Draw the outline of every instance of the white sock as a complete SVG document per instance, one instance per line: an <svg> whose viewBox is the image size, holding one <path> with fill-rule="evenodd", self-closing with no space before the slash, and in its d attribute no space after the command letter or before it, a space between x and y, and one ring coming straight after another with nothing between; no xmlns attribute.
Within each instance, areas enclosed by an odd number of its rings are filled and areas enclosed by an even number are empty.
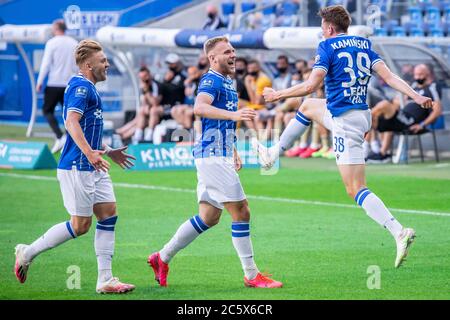
<svg viewBox="0 0 450 320"><path fill-rule="evenodd" d="M149 128L146 128L144 138L145 141L152 141L153 139L153 129Z"/></svg>
<svg viewBox="0 0 450 320"><path fill-rule="evenodd" d="M289 149L296 139L302 135L312 122L298 110L296 118L291 120L286 128L281 135L280 140L278 144L280 152L281 153Z"/></svg>
<svg viewBox="0 0 450 320"><path fill-rule="evenodd" d="M209 228L202 220L199 215L197 215L186 221L180 226L174 235L171 239L163 248L159 253L161 258L165 263L169 263L172 258L182 249L184 248L197 238L201 233L209 229Z"/></svg>
<svg viewBox="0 0 450 320"><path fill-rule="evenodd" d="M235 248L241 261L241 264L246 277L250 280L254 279L258 275L259 271L254 261L254 257L252 244L250 236L250 230L248 222L232 222L232 241Z"/></svg>
<svg viewBox="0 0 450 320"><path fill-rule="evenodd" d="M306 142L301 142L299 145L300 148L304 149L308 147L308 143Z"/></svg>
<svg viewBox="0 0 450 320"><path fill-rule="evenodd" d="M371 149L373 153L380 153L381 149L381 148L380 144L378 140L374 140L370 142L370 149Z"/></svg>
<svg viewBox="0 0 450 320"><path fill-rule="evenodd" d="M133 145L134 144L136 144L143 139L143 137L144 131L142 129L138 128L136 128L135 132L132 138Z"/></svg>
<svg viewBox="0 0 450 320"><path fill-rule="evenodd" d="M112 278L112 258L114 253L115 239L115 225L117 221L118 216L112 216L108 218L97 222L94 242L95 252L97 257L98 269L98 283L104 283Z"/></svg>
<svg viewBox="0 0 450 320"><path fill-rule="evenodd" d="M373 193L367 188L364 188L359 191L355 197L355 201L365 210L368 215L380 225L384 227L396 238L397 238L403 228L402 226L392 215L381 200Z"/></svg>
<svg viewBox="0 0 450 320"><path fill-rule="evenodd" d="M38 255L43 252L53 248L65 242L70 239L76 238L76 236L71 225L70 221L66 221L53 226L43 235L37 239L28 247L24 253L26 260L31 261Z"/></svg>

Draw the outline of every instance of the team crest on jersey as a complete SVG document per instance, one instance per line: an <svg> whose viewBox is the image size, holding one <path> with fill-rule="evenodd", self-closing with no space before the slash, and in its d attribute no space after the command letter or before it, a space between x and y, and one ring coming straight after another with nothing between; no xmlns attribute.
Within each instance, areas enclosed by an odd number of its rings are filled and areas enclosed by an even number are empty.
<svg viewBox="0 0 450 320"><path fill-rule="evenodd" d="M206 87L212 87L213 85L213 81L214 83L213 79L204 79L201 84L201 86Z"/></svg>
<svg viewBox="0 0 450 320"><path fill-rule="evenodd" d="M102 119L102 110L100 109L96 109L95 113L94 111L94 116L98 119Z"/></svg>
<svg viewBox="0 0 450 320"><path fill-rule="evenodd" d="M82 86L78 87L77 86L75 93L75 97L79 97L84 98L87 96L87 88L85 87L80 87Z"/></svg>
<svg viewBox="0 0 450 320"><path fill-rule="evenodd" d="M232 110L236 107L235 106L237 107L237 103L236 103L233 101L227 101L226 106L226 107L228 110Z"/></svg>

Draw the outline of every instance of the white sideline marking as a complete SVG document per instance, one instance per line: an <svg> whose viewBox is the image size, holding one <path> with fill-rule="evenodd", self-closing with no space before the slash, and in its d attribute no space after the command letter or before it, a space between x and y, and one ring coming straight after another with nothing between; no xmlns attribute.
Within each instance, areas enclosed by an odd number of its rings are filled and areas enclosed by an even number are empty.
<svg viewBox="0 0 450 320"><path fill-rule="evenodd" d="M339 203L307 200L275 197L250 195L246 195L248 199L277 202L322 206L346 208L353 209L360 209L360 207L356 205L343 204ZM195 193L195 190L189 189L169 187L149 185L122 183L114 183L113 185L117 187L139 189L177 192L186 193ZM389 208L390 211L402 213L416 214L436 216L443 216L450 217L450 212L439 212L420 210L415 210L395 208ZM10 173L0 173L0 176L32 180L57 181L57 178L52 177L33 175L29 175Z"/></svg>

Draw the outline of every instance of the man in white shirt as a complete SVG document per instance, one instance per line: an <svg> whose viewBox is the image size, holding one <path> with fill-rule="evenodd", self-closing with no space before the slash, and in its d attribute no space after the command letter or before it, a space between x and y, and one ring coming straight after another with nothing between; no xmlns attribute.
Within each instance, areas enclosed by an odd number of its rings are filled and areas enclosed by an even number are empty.
<svg viewBox="0 0 450 320"><path fill-rule="evenodd" d="M47 42L45 48L36 87L36 91L41 92L44 80L48 76L47 86L44 91L44 103L42 108L43 114L46 118L52 130L56 136L56 141L51 151L54 153L58 152L64 145L66 136L62 132L54 115L54 111L57 104L63 105L64 92L70 78L79 71L75 63L74 53L77 45L77 41L70 37L65 35L66 26L63 19L53 21L52 30L54 37Z"/></svg>

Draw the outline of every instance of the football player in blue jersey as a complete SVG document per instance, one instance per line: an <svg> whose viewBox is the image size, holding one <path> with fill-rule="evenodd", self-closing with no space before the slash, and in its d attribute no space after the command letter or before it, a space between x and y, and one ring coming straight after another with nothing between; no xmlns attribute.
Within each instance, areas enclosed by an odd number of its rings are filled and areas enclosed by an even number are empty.
<svg viewBox="0 0 450 320"><path fill-rule="evenodd" d="M113 149L102 143L103 122L102 111L102 102L94 84L106 80L107 70L109 66L108 60L99 43L91 40L83 40L78 45L75 52L75 59L81 73L71 79L65 91L63 111L64 124L69 135L64 146L58 166L57 173L65 208L71 216L71 220L55 225L30 245L20 244L16 246L15 275L22 284L26 280L28 269L33 259L43 252L60 245L68 240L76 238L84 234L89 230L92 220L92 213L96 215L97 221L94 244L98 265L98 278L96 288L97 293L125 293L133 290L135 285L123 283L112 275L112 257L114 253L115 235L114 229L117 220L116 201L111 180L108 171L110 164L101 157L106 154L116 163L123 168L130 168L133 164L130 160L135 158L124 152L126 148Z"/></svg>
<svg viewBox="0 0 450 320"><path fill-rule="evenodd" d="M231 232L233 244L241 261L244 274L244 285L250 287L277 288L282 286L281 282L273 280L259 271L255 263L250 233L250 212L246 198L237 173L243 165L235 147L235 137L236 121L247 120L252 120L256 115L255 111L248 108L238 109L238 96L233 84L231 76L235 74L235 63L236 55L234 49L226 37L216 37L205 41L204 50L210 62L211 69L201 78L194 107L195 115L201 117L202 129L201 136L193 149L198 180L197 191L199 206L199 214L189 219L181 225L168 243L159 251L149 256L148 261L155 274L155 278L161 286L167 286L167 279L169 268L168 264L175 255L197 238L201 234L218 223L224 208L231 214L232 220Z"/></svg>
<svg viewBox="0 0 450 320"><path fill-rule="evenodd" d="M404 81L390 71L386 65L373 49L370 40L362 37L348 35L348 28L351 23L351 18L347 10L341 6L329 6L318 11L322 19L322 31L325 39L319 44L314 68L308 80L300 84L284 90L276 91L271 88L266 88L263 94L268 103L291 97L305 96L317 90L321 82L325 79L327 99L306 99L300 107L296 115L281 135L279 143L267 149L254 138L251 145L255 148L263 168L271 168L281 152L287 150L296 139L303 134L312 121L318 122L333 132L334 151L337 164L348 194L352 198L363 208L370 217L390 232L396 241L397 253L394 266L399 267L406 256L415 236L415 231L410 228L404 228L392 215L381 200L366 187L364 150L363 149L364 136L371 129L371 115L366 102L367 85L374 70L388 85L413 99L418 104L425 108L432 108L432 100L417 93Z"/></svg>

